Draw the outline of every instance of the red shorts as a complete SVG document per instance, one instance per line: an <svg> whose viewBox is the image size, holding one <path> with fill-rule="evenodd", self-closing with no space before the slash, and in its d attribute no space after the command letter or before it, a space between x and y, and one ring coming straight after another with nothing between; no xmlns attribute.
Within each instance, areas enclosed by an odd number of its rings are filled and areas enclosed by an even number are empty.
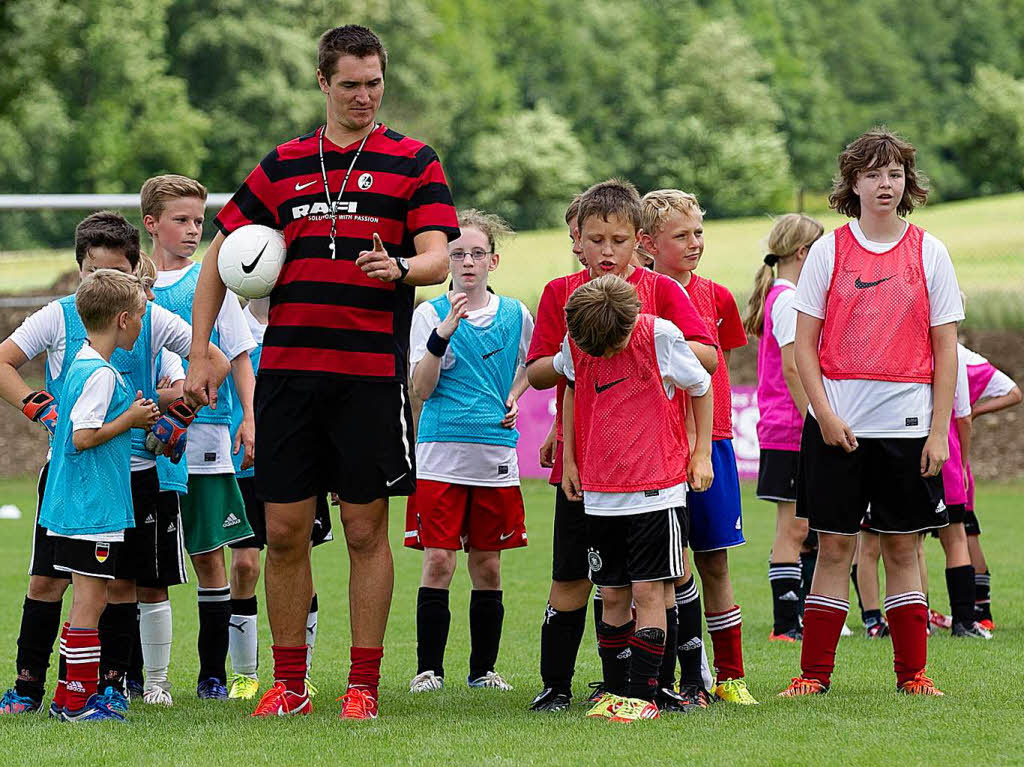
<svg viewBox="0 0 1024 767"><path fill-rule="evenodd" d="M519 486L495 487L470 486L418 478L415 493L407 499L405 546L418 549L427 547L454 550L462 548L494 551L527 546L523 500Z"/></svg>

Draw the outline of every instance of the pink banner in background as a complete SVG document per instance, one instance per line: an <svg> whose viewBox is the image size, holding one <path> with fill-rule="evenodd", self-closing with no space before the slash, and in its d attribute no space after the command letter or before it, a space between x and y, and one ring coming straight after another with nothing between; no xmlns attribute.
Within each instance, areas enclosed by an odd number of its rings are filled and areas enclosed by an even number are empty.
<svg viewBox="0 0 1024 767"><path fill-rule="evenodd" d="M518 428L520 432L518 451L520 475L525 478L548 478L550 470L540 466L538 455L539 448L550 428L555 414L555 388L541 391L530 389L520 398ZM755 386L735 386L732 393L732 409L734 437L733 444L741 479L757 479L759 449L756 432L758 417Z"/></svg>

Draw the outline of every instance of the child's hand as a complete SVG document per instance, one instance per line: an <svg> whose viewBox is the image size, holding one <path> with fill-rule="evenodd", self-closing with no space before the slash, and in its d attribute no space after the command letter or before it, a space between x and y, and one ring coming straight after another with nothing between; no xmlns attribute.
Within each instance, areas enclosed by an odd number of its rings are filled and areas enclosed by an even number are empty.
<svg viewBox="0 0 1024 767"><path fill-rule="evenodd" d="M555 430L551 429L539 449L539 463L543 468L553 468L556 453L557 443Z"/></svg>
<svg viewBox="0 0 1024 767"><path fill-rule="evenodd" d="M451 296L450 309L446 317L436 329L437 334L442 338L447 340L451 338L458 326L461 319L467 315L466 307L468 299L465 293L455 293Z"/></svg>
<svg viewBox="0 0 1024 767"><path fill-rule="evenodd" d="M565 462L563 469L562 488L568 500L573 501L583 501L582 492L578 469L574 461Z"/></svg>
<svg viewBox="0 0 1024 767"><path fill-rule="evenodd" d="M507 429L514 429L516 425L519 411L517 400L511 393L506 401L507 411L501 422L501 426Z"/></svg>
<svg viewBox="0 0 1024 767"><path fill-rule="evenodd" d="M703 492L710 488L714 478L714 474L711 461L710 454L694 454L691 458L687 471L690 488L696 492Z"/></svg>
<svg viewBox="0 0 1024 767"><path fill-rule="evenodd" d="M922 451L920 466L921 476L932 477L939 475L942 465L949 459L948 434L934 433L928 436Z"/></svg>
<svg viewBox="0 0 1024 767"><path fill-rule="evenodd" d="M142 391L138 391L135 400L128 410L130 423L133 427L147 429L157 422L160 416L160 412L158 407L152 400L142 398Z"/></svg>
<svg viewBox="0 0 1024 767"><path fill-rule="evenodd" d="M824 441L827 445L841 447L845 452L850 453L857 449L858 445L857 438L847 424L832 412L818 419L820 429Z"/></svg>

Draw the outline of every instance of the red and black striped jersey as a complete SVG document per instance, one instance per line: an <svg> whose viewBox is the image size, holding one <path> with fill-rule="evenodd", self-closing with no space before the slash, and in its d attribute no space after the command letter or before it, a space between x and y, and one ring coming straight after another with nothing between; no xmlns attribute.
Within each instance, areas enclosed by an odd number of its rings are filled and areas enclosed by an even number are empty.
<svg viewBox="0 0 1024 767"><path fill-rule="evenodd" d="M377 232L391 256L411 258L415 255L414 236L432 230L444 232L450 241L460 236L451 193L438 157L431 147L380 125L368 137L343 191L338 192L361 142L340 148L323 137L324 159L336 220L336 259L329 249L331 214L320 168L319 130L279 145L260 162L217 216L216 224L225 235L247 224L261 224L283 231L288 253L273 293L260 367L261 374L324 374L365 379L404 380L415 288L411 286L370 279L354 264L360 252L373 249L372 235Z"/></svg>

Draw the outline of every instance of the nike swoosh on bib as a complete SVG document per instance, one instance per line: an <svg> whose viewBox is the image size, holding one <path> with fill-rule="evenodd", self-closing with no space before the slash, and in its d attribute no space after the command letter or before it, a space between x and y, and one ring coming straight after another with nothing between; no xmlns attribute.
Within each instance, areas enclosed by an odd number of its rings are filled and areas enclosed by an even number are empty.
<svg viewBox="0 0 1024 767"><path fill-rule="evenodd" d="M485 360L501 351L503 349L499 348L482 355L482 359L486 359Z"/></svg>
<svg viewBox="0 0 1024 767"><path fill-rule="evenodd" d="M866 289L877 285L891 279L896 275L890 275L890 276L870 282L863 282L859 276L856 278L854 286L858 289Z"/></svg>
<svg viewBox="0 0 1024 767"><path fill-rule="evenodd" d="M249 264L242 263L241 268L245 274L250 274L255 268L262 256L269 242L265 242L263 246L253 261Z"/></svg>
<svg viewBox="0 0 1024 767"><path fill-rule="evenodd" d="M595 393L600 393L628 379L624 377L602 385L598 385L595 380Z"/></svg>
<svg viewBox="0 0 1024 767"><path fill-rule="evenodd" d="M304 183L300 183L296 182L295 187L294 186L295 191L301 191L306 188L318 182L315 180Z"/></svg>

